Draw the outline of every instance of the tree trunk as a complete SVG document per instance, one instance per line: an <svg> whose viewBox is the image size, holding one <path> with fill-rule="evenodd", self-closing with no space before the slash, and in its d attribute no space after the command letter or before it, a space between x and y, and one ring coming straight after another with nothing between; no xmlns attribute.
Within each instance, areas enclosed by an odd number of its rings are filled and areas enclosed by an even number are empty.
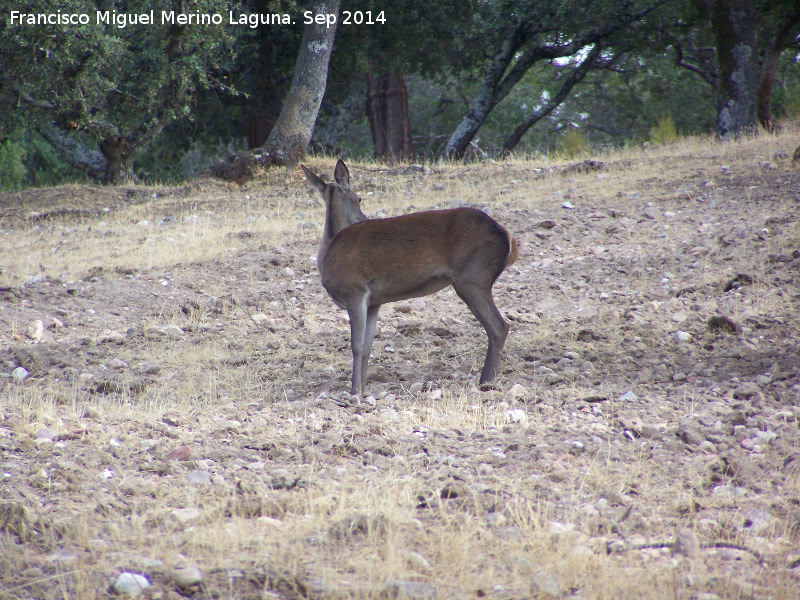
<svg viewBox="0 0 800 600"><path fill-rule="evenodd" d="M783 19L778 25L774 34L770 40L763 61L760 80L756 91L757 113L758 122L769 132L776 132L776 125L773 121L771 111L771 93L781 54L786 38L791 30L800 20L800 10L798 12Z"/></svg>
<svg viewBox="0 0 800 600"><path fill-rule="evenodd" d="M106 161L102 182L105 185L116 185L134 180L133 167L133 158L135 151L127 142L124 137L118 136L103 139L97 144Z"/></svg>
<svg viewBox="0 0 800 600"><path fill-rule="evenodd" d="M717 107L717 133L722 140L734 139L742 135L748 135L756 132L756 91L759 83L758 70L758 59L756 39L756 10L751 0L713 0L711 7L711 22L716 44L719 76Z"/></svg>
<svg viewBox="0 0 800 600"><path fill-rule="evenodd" d="M575 84L582 80L599 57L601 53L602 46L598 42L564 82L556 95L538 109L527 115L523 121L509 136L504 143L502 152L506 155L514 149L528 129L551 112L564 101Z"/></svg>
<svg viewBox="0 0 800 600"><path fill-rule="evenodd" d="M53 124L45 124L36 130L57 150L70 165L94 179L102 179L106 171L106 158L99 152L88 148L78 140Z"/></svg>
<svg viewBox="0 0 800 600"><path fill-rule="evenodd" d="M312 136L314 126L325 90L329 60L336 30L336 25L328 27L325 23L319 24L315 22L305 26L296 66L293 82L281 112L263 148L270 158L269 162L273 164L282 164L288 167L294 166L304 154ZM315 15L336 15L338 21L340 0L310 0L309 9Z"/></svg>
<svg viewBox="0 0 800 600"><path fill-rule="evenodd" d="M275 119L268 119L264 117L256 117L245 123L245 131L248 150L250 150L261 147L267 140L272 129L275 123Z"/></svg>
<svg viewBox="0 0 800 600"><path fill-rule="evenodd" d="M393 163L399 160L410 160L413 152L408 104L408 95L402 73L387 72L375 77L369 74L367 84L368 94L366 111L373 145L375 158Z"/></svg>
<svg viewBox="0 0 800 600"><path fill-rule="evenodd" d="M499 50L495 56L485 75L477 95L466 114L448 141L442 153L445 158L451 160L460 160L477 132L483 124L491 111L500 99L497 96L497 89L509 64L513 59L517 51L527 38L521 33L521 28L517 27L508 30Z"/></svg>

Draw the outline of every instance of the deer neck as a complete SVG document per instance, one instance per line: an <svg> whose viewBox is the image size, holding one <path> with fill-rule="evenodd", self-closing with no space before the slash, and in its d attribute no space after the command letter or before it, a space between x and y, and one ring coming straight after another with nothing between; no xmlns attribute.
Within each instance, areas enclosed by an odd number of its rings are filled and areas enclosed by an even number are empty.
<svg viewBox="0 0 800 600"><path fill-rule="evenodd" d="M326 203L326 210L325 227L322 244L325 246L343 229L355 223L367 220L367 217L359 210L357 214L348 214L343 208L341 203L336 201L335 195L332 193L328 195Z"/></svg>

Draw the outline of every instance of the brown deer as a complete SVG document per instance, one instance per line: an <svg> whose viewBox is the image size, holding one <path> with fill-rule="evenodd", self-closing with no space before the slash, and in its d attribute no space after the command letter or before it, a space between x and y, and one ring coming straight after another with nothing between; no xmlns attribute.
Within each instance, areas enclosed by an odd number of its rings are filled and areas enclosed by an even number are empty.
<svg viewBox="0 0 800 600"><path fill-rule="evenodd" d="M320 191L326 206L324 232L317 260L323 286L337 305L349 311L353 359L352 394L362 395L379 311L382 304L431 294L450 285L467 305L488 334L488 349L480 378L482 387L495 378L498 361L510 328L493 302L492 286L503 270L517 259L517 243L507 230L482 211L470 207L420 212L385 219L369 219L360 209L361 198L350 190L349 170L340 159L334 170L335 183L327 183L301 165L310 183Z"/></svg>

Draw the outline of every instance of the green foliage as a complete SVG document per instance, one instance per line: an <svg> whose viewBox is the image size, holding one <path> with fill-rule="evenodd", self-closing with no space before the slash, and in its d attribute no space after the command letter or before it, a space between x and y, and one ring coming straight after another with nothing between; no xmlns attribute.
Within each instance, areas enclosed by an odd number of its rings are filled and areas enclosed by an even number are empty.
<svg viewBox="0 0 800 600"><path fill-rule="evenodd" d="M670 110L664 115L657 117L656 125L650 129L649 135L649 139L652 144L659 145L667 144L675 141L679 138Z"/></svg>
<svg viewBox="0 0 800 600"><path fill-rule="evenodd" d="M161 12L227 14L227 4L212 0L194 0L188 7L180 0L130 0L123 2L100 0L30 0L20 12L39 14L90 14L89 24L28 25L7 23L0 33L0 135L9 134L8 125L19 110L32 128L53 122L89 149L99 144L108 159L108 147L119 146L121 160L128 160L161 133L163 127L179 119L191 118L195 93L200 89L214 89L224 93L230 90L226 73L233 55L234 30L226 26L180 25L161 24ZM156 23L150 24L96 23L97 10L115 11L120 14L154 14Z"/></svg>
<svg viewBox="0 0 800 600"><path fill-rule="evenodd" d="M24 147L16 139L8 138L0 145L0 191L9 191L19 189L23 183L27 170L23 162L26 155Z"/></svg>

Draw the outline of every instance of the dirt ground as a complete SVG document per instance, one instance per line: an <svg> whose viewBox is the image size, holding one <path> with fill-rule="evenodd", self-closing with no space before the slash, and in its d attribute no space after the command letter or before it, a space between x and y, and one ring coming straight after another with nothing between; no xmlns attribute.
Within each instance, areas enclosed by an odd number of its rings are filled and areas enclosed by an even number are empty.
<svg viewBox="0 0 800 600"><path fill-rule="evenodd" d="M452 290L383 307L369 369L365 399L348 396L351 362L348 320L322 289L315 263L323 216L322 202L298 171L269 174L241 188L203 181L181 188L68 186L0 195L0 598L99 598L125 593L143 598L575 598L798 599L800 593L800 167L789 158L800 137L795 126L780 134L723 146L706 139L573 161L391 167L351 164L351 178L367 213L379 216L469 204L487 211L519 239L520 258L495 284L495 302L512 325L495 391L476 389L487 336ZM312 159L311 168L331 174L334 162Z"/></svg>

